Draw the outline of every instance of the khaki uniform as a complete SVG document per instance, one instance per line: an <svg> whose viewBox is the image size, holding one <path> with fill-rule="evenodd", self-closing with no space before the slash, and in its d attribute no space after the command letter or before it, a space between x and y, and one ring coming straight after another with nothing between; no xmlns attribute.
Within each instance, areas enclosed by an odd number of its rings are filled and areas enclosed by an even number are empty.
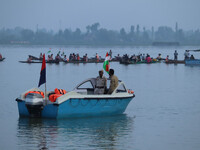
<svg viewBox="0 0 200 150"><path fill-rule="evenodd" d="M101 79L99 75L96 79L96 86L94 92L94 94L104 94L105 92L105 90L107 86L107 78L106 80L105 76L101 76L103 77Z"/></svg>
<svg viewBox="0 0 200 150"><path fill-rule="evenodd" d="M108 93L109 94L110 94L117 88L118 84L118 78L114 75L111 76L111 77L109 90Z"/></svg>

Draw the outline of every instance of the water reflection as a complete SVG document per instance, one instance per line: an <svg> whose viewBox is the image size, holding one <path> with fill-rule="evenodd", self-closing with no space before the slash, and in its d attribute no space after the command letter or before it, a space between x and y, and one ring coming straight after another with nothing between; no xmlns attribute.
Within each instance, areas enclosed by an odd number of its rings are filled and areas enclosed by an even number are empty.
<svg viewBox="0 0 200 150"><path fill-rule="evenodd" d="M19 118L18 125L17 134L18 142L18 146L20 149L24 149L28 147L31 149L68 149L66 148L73 149L86 149L90 148L94 149L97 148L110 149L114 149L119 146L120 143L124 143L127 135L132 134L133 128L134 118L125 116L127 115L120 115L109 117L87 118L71 119L63 120L41 119Z"/></svg>

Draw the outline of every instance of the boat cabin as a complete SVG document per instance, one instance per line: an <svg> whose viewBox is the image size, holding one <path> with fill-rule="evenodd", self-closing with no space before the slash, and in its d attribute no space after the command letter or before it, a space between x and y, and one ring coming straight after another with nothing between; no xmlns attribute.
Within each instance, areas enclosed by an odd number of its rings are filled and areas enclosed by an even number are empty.
<svg viewBox="0 0 200 150"><path fill-rule="evenodd" d="M96 78L90 78L86 80L81 83L75 87L73 91L74 91L80 94L89 95L94 95L94 91L96 86ZM124 84L120 79L118 82L118 87L114 90L112 94L115 93L127 93L127 90ZM107 78L107 88L109 88L110 84L110 80L111 79Z"/></svg>

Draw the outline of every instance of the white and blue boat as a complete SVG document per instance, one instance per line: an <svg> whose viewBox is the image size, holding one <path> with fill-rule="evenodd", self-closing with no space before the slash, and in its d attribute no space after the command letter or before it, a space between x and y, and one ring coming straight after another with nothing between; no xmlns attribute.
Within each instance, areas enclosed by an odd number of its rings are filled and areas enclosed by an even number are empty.
<svg viewBox="0 0 200 150"><path fill-rule="evenodd" d="M38 88L33 88L22 93L16 100L18 104L19 116L22 117L30 117L53 118L65 118L78 117L101 116L107 116L120 114L124 113L129 103L135 96L133 91L127 89L122 81L119 81L118 87L114 90L112 94L106 94L98 95L94 94L95 82L96 78L91 78L86 80L77 86L76 85L75 89L60 96L54 102L50 101L48 96L52 93L47 91L43 98L43 96L37 93L27 93L31 91L43 92Z"/></svg>
<svg viewBox="0 0 200 150"><path fill-rule="evenodd" d="M185 61L185 65L200 65L200 59L186 59Z"/></svg>

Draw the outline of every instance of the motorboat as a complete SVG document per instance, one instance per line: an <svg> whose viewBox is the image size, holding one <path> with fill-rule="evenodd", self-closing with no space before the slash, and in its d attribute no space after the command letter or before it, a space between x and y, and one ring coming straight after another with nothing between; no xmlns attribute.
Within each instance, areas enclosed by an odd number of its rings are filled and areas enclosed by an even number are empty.
<svg viewBox="0 0 200 150"><path fill-rule="evenodd" d="M31 117L52 118L62 118L83 117L104 116L108 116L120 114L124 113L129 103L135 96L134 92L132 90L128 90L123 82L119 80L117 88L110 94L102 94L100 95L94 94L96 78L89 78L76 86L73 90L69 92L65 92L57 94L55 90L62 90L57 88L53 91L44 92L38 88L33 88L26 91L21 94L16 100L18 105L19 115L21 117Z"/></svg>

